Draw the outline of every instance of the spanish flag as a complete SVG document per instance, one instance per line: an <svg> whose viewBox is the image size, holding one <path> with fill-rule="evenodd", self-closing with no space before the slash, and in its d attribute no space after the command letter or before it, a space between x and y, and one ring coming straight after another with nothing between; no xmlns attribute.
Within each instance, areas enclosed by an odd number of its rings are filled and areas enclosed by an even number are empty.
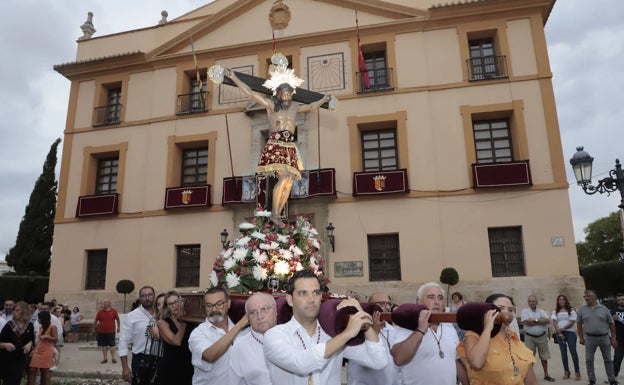
<svg viewBox="0 0 624 385"><path fill-rule="evenodd" d="M358 67L362 81L361 83L366 89L370 89L370 80L368 72L368 68L364 59L360 41L359 26L358 24L357 9L355 10L356 20L356 32L357 36L358 56Z"/></svg>

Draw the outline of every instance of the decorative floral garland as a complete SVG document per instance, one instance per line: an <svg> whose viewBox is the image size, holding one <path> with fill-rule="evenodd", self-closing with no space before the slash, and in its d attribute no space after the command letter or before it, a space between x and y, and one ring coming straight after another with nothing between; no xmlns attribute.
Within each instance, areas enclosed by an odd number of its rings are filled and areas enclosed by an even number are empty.
<svg viewBox="0 0 624 385"><path fill-rule="evenodd" d="M294 272L304 269L311 269L321 281L321 288L324 292L328 291L327 285L329 281L326 277L323 270L325 262L319 253L320 243L317 238L318 232L305 216L299 216L294 223L282 224L274 224L270 220L271 212L263 210L259 205L254 213L254 218L239 225L241 235L236 239L228 244L216 259L210 274L210 281L211 287L223 287L231 292L245 293L274 289L269 287L269 282L279 282L279 288L283 289L287 281Z"/></svg>

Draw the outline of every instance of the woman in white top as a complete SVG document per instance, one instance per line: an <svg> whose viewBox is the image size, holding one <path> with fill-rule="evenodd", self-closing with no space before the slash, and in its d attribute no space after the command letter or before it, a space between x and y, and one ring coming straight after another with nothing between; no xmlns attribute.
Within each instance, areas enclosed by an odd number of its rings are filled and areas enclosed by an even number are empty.
<svg viewBox="0 0 624 385"><path fill-rule="evenodd" d="M579 367L579 361L576 348L577 338L575 327L577 316L576 310L570 304L568 299L564 294L557 297L556 307L551 316L554 328L558 337L562 361L565 373L563 378L566 379L570 378L570 371L568 362L567 347L570 351L572 358L575 371L575 379L580 381L581 377Z"/></svg>

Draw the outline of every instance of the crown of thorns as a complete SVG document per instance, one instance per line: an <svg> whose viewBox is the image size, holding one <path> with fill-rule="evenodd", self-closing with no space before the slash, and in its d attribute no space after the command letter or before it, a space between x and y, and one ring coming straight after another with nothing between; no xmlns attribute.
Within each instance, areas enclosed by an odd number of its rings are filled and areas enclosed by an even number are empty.
<svg viewBox="0 0 624 385"><path fill-rule="evenodd" d="M289 84L293 89L293 94L296 90L296 88L300 86L304 81L304 80L296 76L293 69L287 68L288 64L288 60L282 53L276 53L271 58L272 65L269 73L270 77L263 84L263 86L273 91L273 95L275 95L278 87L283 84Z"/></svg>

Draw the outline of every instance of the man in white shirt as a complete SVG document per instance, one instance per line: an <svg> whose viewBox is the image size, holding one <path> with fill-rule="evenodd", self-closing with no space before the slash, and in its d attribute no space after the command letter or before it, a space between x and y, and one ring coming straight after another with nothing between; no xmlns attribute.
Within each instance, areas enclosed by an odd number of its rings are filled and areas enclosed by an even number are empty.
<svg viewBox="0 0 624 385"><path fill-rule="evenodd" d="M50 310L53 304L49 302L45 302L38 306L38 312L49 312L50 314L51 322L56 328L58 333L62 333L63 331L62 323L58 317L51 313ZM33 325L35 334L36 344L38 341L38 333L40 326L38 319Z"/></svg>
<svg viewBox="0 0 624 385"><path fill-rule="evenodd" d="M12 320L13 314L14 301L11 299L6 299L4 302L4 309L1 315L5 322Z"/></svg>
<svg viewBox="0 0 624 385"><path fill-rule="evenodd" d="M153 287L149 286L144 286L139 291L139 299L140 305L134 310L127 314L122 325L119 340L119 345L118 354L121 360L122 370L122 377L126 382L130 382L134 385L139 385L139 377L138 364L140 360L144 356L144 352L151 348L151 338L148 338L148 325L154 321L154 312L153 305L155 297L155 291ZM130 343L132 346L131 368L128 364L128 349Z"/></svg>
<svg viewBox="0 0 624 385"><path fill-rule="evenodd" d="M555 382L554 378L550 377L548 371L548 359L550 358L549 345L548 347L549 337L548 333L550 322L548 315L543 309L537 308L539 301L535 295L530 295L527 300L529 307L522 310L521 315L521 321L524 326L523 328L525 336L525 344L534 354L538 351L544 373L544 380L551 382Z"/></svg>
<svg viewBox="0 0 624 385"><path fill-rule="evenodd" d="M391 352L391 341L395 340L396 329L391 323L379 320L379 315L374 315L374 320L373 327L378 330L380 339L384 346L388 357L388 364L385 368L376 370L363 366L356 362L349 362L347 368L347 385L399 385L398 368L394 364ZM392 303L390 297L384 293L374 293L369 296L369 303L379 306L383 312L392 312Z"/></svg>
<svg viewBox="0 0 624 385"><path fill-rule="evenodd" d="M310 270L302 270L295 273L288 282L286 301L293 309L293 316L290 321L267 330L264 340L264 351L273 384L286 385L339 385L341 381L342 357L357 361L374 369L383 369L387 364L387 355L375 329L369 326L365 333L365 342L359 345L345 347L346 343L358 334L362 328L372 325L372 317L360 308L358 312L350 316L348 324L343 331L332 338L323 330L318 321L322 294L318 277Z"/></svg>
<svg viewBox="0 0 624 385"><path fill-rule="evenodd" d="M422 285L418 291L418 303L425 306L428 310L422 310L419 314L417 329L413 331L397 326L397 338L392 347L392 354L395 364L400 367L401 385L453 385L460 383L465 385L469 384L467 374L456 352L456 347L459 343L457 332L451 323L430 323L429 318L432 311L444 311L444 290L437 282L429 282Z"/></svg>
<svg viewBox="0 0 624 385"><path fill-rule="evenodd" d="M277 318L276 303L275 299L270 295L266 293L257 293L249 297L245 304L245 311L248 317L251 330L246 334L237 340L230 350L230 362L229 385L272 385L268 369L265 361L263 349L264 333L269 329L276 325ZM248 359L253 356L252 360Z"/></svg>
<svg viewBox="0 0 624 385"><path fill-rule="evenodd" d="M204 299L204 313L206 317L206 321L202 323L192 331L189 340L189 346L192 356L192 363L194 367L192 385L220 385L227 381L230 369L229 361L232 342L242 337L239 333L248 325L248 316L244 315L235 325L229 317L229 311L231 303L228 293L222 288L214 287L205 292Z"/></svg>

